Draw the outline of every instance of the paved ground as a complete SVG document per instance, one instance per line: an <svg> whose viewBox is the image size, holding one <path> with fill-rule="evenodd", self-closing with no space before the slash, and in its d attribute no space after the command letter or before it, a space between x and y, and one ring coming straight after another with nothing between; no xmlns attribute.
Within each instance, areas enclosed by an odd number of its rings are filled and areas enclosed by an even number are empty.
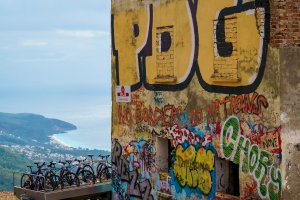
<svg viewBox="0 0 300 200"><path fill-rule="evenodd" d="M0 192L0 200L19 200L15 197L14 197L13 193L9 192Z"/></svg>

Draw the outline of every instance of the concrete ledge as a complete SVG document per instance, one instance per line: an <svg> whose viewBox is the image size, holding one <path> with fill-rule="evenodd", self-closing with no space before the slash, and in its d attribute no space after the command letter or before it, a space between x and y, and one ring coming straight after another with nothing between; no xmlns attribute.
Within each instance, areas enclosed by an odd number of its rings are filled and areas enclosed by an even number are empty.
<svg viewBox="0 0 300 200"><path fill-rule="evenodd" d="M25 195L32 198L36 200L51 200L66 199L70 198L94 196L98 194L106 193L111 192L111 182L106 182L108 183L100 183L83 186L77 187L71 187L66 189L60 190L55 191L45 192L30 190L18 187L14 187L14 195L15 195L19 198L23 195Z"/></svg>

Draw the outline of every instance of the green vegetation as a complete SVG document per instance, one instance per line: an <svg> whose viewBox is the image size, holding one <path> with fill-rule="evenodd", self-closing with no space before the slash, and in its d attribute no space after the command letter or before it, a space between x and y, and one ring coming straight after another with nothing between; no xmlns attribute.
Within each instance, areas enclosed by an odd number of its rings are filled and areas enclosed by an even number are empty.
<svg viewBox="0 0 300 200"><path fill-rule="evenodd" d="M19 185L22 173L28 172L28 165L34 166L32 170L37 170L33 163L36 161L54 161L58 162L60 160L64 161L67 159L74 159L80 157L85 157L89 154L95 155L94 159L98 159L99 154L105 155L110 154L110 152L99 150L95 150L67 147L51 142L49 136L53 134L63 133L63 132L76 129L75 125L56 119L52 119L39 115L26 113L18 114L0 113L0 191L13 191L13 185ZM13 176L15 180L13 184ZM14 172L19 172L14 175Z"/></svg>
<svg viewBox="0 0 300 200"><path fill-rule="evenodd" d="M29 159L26 153L22 152L23 153L16 152L16 150L11 147L0 147L0 191L12 191L14 185L20 185L20 180L22 173L30 171L27 167L29 165L33 166L33 170L37 170L34 163L36 161L46 161L47 163L50 161L54 161L58 162L60 160L64 161L67 159L74 159L80 157L89 157L86 155L91 154L95 155L93 159L98 161L98 154L107 155L111 153L106 151L100 150L78 149L77 148L65 149L61 148L47 149L45 150L49 153L42 154L39 159L32 159L34 160ZM30 147L31 149L30 154L37 154L41 152L41 149L38 147ZM14 177L15 181L13 185L13 172L21 172L20 173L15 173ZM23 147L17 147L23 149ZM52 156L49 154L56 155ZM58 158L54 157L59 156Z"/></svg>
<svg viewBox="0 0 300 200"><path fill-rule="evenodd" d="M62 133L66 131L72 130L76 129L76 126L70 123L62 121L57 119L53 119L47 118L41 115L39 115L28 113L13 114L7 113L0 113L0 138L1 144L34 144L34 141L39 141L37 142L43 143L49 140L49 136L53 134Z"/></svg>
<svg viewBox="0 0 300 200"><path fill-rule="evenodd" d="M13 182L13 172L22 172L27 171L26 166L32 163L25 157L27 156L17 153L11 152L9 148L0 147L0 191L10 191L12 190ZM20 181L21 175L22 174L15 174L15 181Z"/></svg>

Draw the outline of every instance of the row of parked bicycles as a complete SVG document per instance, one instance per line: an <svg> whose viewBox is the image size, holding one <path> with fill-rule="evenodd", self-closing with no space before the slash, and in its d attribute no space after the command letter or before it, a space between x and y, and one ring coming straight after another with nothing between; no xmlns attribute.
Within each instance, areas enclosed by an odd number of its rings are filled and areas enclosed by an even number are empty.
<svg viewBox="0 0 300 200"><path fill-rule="evenodd" d="M111 179L111 164L108 159L110 155L99 155L99 160L93 160L93 155L88 155L88 158L77 159L73 160L68 160L56 162L51 161L50 163L42 162L34 162L36 170L33 170L34 166L26 166L31 170L27 173L23 173L21 177L21 187L32 190L43 191L52 191L65 188L89 184L94 184L99 181L100 183L108 181Z"/></svg>

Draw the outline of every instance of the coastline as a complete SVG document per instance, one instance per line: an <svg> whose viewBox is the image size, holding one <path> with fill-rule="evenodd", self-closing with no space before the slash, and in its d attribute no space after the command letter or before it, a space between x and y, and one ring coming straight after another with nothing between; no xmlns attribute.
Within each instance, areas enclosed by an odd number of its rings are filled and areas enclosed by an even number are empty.
<svg viewBox="0 0 300 200"><path fill-rule="evenodd" d="M98 131L87 129L88 130L77 129L76 130L68 131L64 133L54 134L50 136L49 136L51 143L55 144L62 147L79 149L100 150L111 151L111 144L109 143L105 143L101 144L101 134L98 133ZM99 138L99 143L98 141Z"/></svg>
<svg viewBox="0 0 300 200"><path fill-rule="evenodd" d="M56 134L54 134L48 137L50 137L50 142L51 142L60 146L67 147L68 148L72 148L72 146L66 143L61 140L59 140L56 136Z"/></svg>

